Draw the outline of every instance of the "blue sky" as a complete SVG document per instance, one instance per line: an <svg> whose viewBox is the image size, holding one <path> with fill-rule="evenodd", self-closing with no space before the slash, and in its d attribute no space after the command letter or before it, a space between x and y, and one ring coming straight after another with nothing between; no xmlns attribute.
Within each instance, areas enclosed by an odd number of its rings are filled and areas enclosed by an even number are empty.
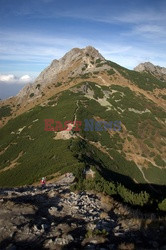
<svg viewBox="0 0 166 250"><path fill-rule="evenodd" d="M126 67L131 69L141 62L150 61L155 64L166 67L166 59L165 55L166 47L166 0L109 0L60 0L0 0L0 92L3 86L8 86L12 84L22 86L28 81L21 81L20 78L25 75L29 75L33 80L53 59L57 59L64 55L67 51L74 47L83 47L91 45L97 48L105 58L116 62ZM10 80L2 81L5 75L14 75L14 81Z"/></svg>

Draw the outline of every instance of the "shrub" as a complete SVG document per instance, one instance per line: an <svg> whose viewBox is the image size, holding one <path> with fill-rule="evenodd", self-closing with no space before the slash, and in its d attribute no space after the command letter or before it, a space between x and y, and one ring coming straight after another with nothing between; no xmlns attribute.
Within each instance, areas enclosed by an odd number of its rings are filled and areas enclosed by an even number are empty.
<svg viewBox="0 0 166 250"><path fill-rule="evenodd" d="M150 140L149 139L145 139L147 140L144 140L144 143L148 145L150 148L154 148L154 147Z"/></svg>
<svg viewBox="0 0 166 250"><path fill-rule="evenodd" d="M101 61L100 57L99 59L96 59L96 62L97 64L101 62Z"/></svg>
<svg viewBox="0 0 166 250"><path fill-rule="evenodd" d="M62 82L57 82L56 85L56 87L58 87L62 85Z"/></svg>
<svg viewBox="0 0 166 250"><path fill-rule="evenodd" d="M124 201L131 204L132 205L136 205L143 206L148 204L150 196L149 195L146 191L142 191L139 193L135 193L126 188L122 185L120 185L122 184L118 185L117 190L118 194L121 196Z"/></svg>
<svg viewBox="0 0 166 250"><path fill-rule="evenodd" d="M161 211L166 211L166 199L164 199L160 204L159 202L158 206Z"/></svg>
<svg viewBox="0 0 166 250"><path fill-rule="evenodd" d="M116 72L112 69L108 70L107 71L108 75L112 75Z"/></svg>
<svg viewBox="0 0 166 250"><path fill-rule="evenodd" d="M39 83L38 85L37 83L36 88L39 89L41 85Z"/></svg>
<svg viewBox="0 0 166 250"><path fill-rule="evenodd" d="M98 230L100 229L94 229L96 230L91 231L93 230L88 230L85 236L86 238L90 238L98 236L104 237L108 236L108 231L107 233L106 229Z"/></svg>
<svg viewBox="0 0 166 250"><path fill-rule="evenodd" d="M165 162L162 160L160 155L157 155L154 159L154 160L156 164L156 165L164 167L165 166Z"/></svg>
<svg viewBox="0 0 166 250"><path fill-rule="evenodd" d="M91 73L84 73L86 74L82 74L81 77L83 79L88 79L91 75Z"/></svg>
<svg viewBox="0 0 166 250"><path fill-rule="evenodd" d="M100 71L95 71L92 73L97 75L99 72Z"/></svg>
<svg viewBox="0 0 166 250"><path fill-rule="evenodd" d="M9 105L5 105L5 106L0 107L0 119L3 117L7 117L11 115L11 109Z"/></svg>
<svg viewBox="0 0 166 250"><path fill-rule="evenodd" d="M34 95L34 93L31 93L30 96L31 99Z"/></svg>

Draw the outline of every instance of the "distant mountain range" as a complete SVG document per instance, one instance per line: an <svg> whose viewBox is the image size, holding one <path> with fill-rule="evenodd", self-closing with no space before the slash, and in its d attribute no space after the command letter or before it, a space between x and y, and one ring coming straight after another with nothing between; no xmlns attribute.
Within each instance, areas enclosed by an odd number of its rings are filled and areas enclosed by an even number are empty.
<svg viewBox="0 0 166 250"><path fill-rule="evenodd" d="M156 198L159 205L165 197L163 190L166 183L166 157L165 152L166 140L165 127L166 115L165 111L166 105L166 69L149 63L140 64L133 70L129 70L111 61L106 60L95 48L89 46L83 49L74 48L59 60L54 60L37 78L33 84L26 85L16 96L0 102L1 129L0 134L1 141L0 148L0 186L13 186L31 184L37 181L44 175L51 179L57 173L73 172L77 180L76 189L90 188L105 192L109 194L118 195L126 202L137 205L156 204ZM92 169L95 173L95 178L88 182L84 177L85 169ZM65 121L72 130L68 131L58 131L57 129L65 125ZM77 121L81 121L80 130L74 129ZM45 126L56 129L54 131L46 131ZM120 123L119 130L114 129ZM84 128L89 124L89 131ZM46 124L51 118L50 125Z"/></svg>

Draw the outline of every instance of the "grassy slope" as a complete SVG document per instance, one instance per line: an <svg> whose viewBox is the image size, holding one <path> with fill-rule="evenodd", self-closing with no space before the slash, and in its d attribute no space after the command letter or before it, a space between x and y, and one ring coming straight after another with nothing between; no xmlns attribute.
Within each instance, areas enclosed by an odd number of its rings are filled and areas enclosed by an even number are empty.
<svg viewBox="0 0 166 250"><path fill-rule="evenodd" d="M150 151L152 146L157 149L159 154L164 145L160 145L161 142L155 142L156 133L164 137L164 126L157 119L164 121L165 117L163 110L156 106L151 102L143 98L143 96L138 96L127 88L113 85L110 87L99 87L93 83L89 83L89 87L94 93L93 99L84 96L84 93L80 89L81 84L78 85L78 93L74 93L69 90L62 93L57 102L53 96L49 102L45 107L39 106L10 121L7 125L0 130L1 145L0 146L1 151L10 145L0 157L0 169L10 166L13 160L17 158L20 152L24 153L18 160L19 165L9 170L0 173L0 186L10 186L30 184L38 180L41 176L45 176L60 171L74 171L80 166L82 166L84 160L79 160L73 153L71 149L71 144L74 139L64 140L54 140L55 132L44 132L44 119L52 119L62 121L74 119L74 115L77 109L77 120L89 119L97 116L107 121L113 121L120 120L127 130L129 136L133 136L137 139L146 140L145 142L150 144L150 147L146 146ZM106 131L90 132L86 132L82 129L80 133L86 140L94 142L99 141L111 157L103 153L91 144L88 149L93 156L98 158L98 162L100 162L103 169L110 171L111 175L110 178L117 177L112 173L118 173L125 176L128 176L140 183L146 183L140 171L134 162L127 160L125 155L122 149L125 138L120 137L123 131L110 134ZM148 168L143 170L145 175L149 181L158 184L166 184L165 178L166 168L158 168L151 164ZM107 101L113 106L108 110L106 106L102 106L97 100L104 97L104 91L110 92ZM140 111L150 110L150 112L141 114L129 111L128 107ZM146 130L146 124L151 124L151 130L143 135L142 130ZM155 165L164 163L156 154L152 157L157 157ZM18 134L19 129L25 126L25 128ZM76 103L78 99L79 106L78 111ZM84 129L84 121L82 127Z"/></svg>
<svg viewBox="0 0 166 250"><path fill-rule="evenodd" d="M10 165L10 162L16 158L21 151L24 152L23 156L18 160L19 164L18 166L10 170L4 172L0 174L0 186L13 186L17 185L30 184L37 180L42 176L57 172L57 171L68 166L72 166L78 164L77 160L73 157L71 151L67 149L71 141L58 141L53 139L56 133L44 131L44 119L53 119L62 121L70 119L73 119L73 115L75 110L75 104L76 100L74 98L70 98L71 94L67 92L60 98L57 106L52 106L52 104L48 106L43 107L39 106L24 114L12 120L4 127L0 130L1 144L1 149L5 148L10 144L7 150L1 155L0 162L1 169L5 167ZM18 129L22 128L26 126L20 134L17 135ZM39 119L35 122L32 122L37 119Z"/></svg>
<svg viewBox="0 0 166 250"><path fill-rule="evenodd" d="M164 121L165 117L163 110L157 107L151 102L145 99L141 96L137 96L131 91L127 88L112 85L111 87L103 87L106 92L110 91L110 96L107 100L112 104L111 110L106 110L107 107L104 107L94 100L87 100L84 104L80 104L80 108L78 112L78 116L81 121L84 117L91 118L95 115L107 121L113 121L120 120L127 130L128 134L133 136L137 139L143 140L147 139L151 142L150 146L155 148L160 153L162 147L164 151L165 144L161 145L160 143L155 142L155 137L156 133L163 135L165 127L160 123L159 123L157 119L160 119ZM125 138L121 138L120 135L124 131L113 133L112 132L111 137L106 130L101 132L91 132L93 133L82 132L84 137L92 141L100 141L101 145L103 145L114 159L115 160L106 159L104 164L107 168L120 173L131 177L141 184L146 182L141 173L133 162L125 160L125 155L122 150L123 143ZM162 184L166 184L165 179L166 169L160 169L151 165L145 172L145 176L150 176L150 182L155 183ZM127 109L132 108L139 111L144 111L148 108L150 112L141 114L132 112ZM151 130L146 133L146 125L151 123ZM103 91L98 88L98 97L102 98L102 93ZM148 155L151 148L146 145L149 151L147 153ZM119 108L123 109L123 113L120 109ZM119 92L112 92L116 90ZM143 129L145 132L143 135Z"/></svg>
<svg viewBox="0 0 166 250"><path fill-rule="evenodd" d="M148 91L152 91L156 88L157 88L161 89L166 88L166 82L164 82L158 79L149 73L143 72L142 73L132 70L127 69L113 62L109 61L106 63L115 69L123 76L127 79L129 80L140 88Z"/></svg>

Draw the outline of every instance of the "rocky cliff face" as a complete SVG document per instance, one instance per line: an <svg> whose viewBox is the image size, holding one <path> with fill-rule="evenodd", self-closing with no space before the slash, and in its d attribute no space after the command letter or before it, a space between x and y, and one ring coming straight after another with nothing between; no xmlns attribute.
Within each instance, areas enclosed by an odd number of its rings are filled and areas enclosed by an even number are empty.
<svg viewBox="0 0 166 250"><path fill-rule="evenodd" d="M140 72L146 72L150 73L160 80L165 81L166 81L166 68L154 65L153 64L149 62L144 62L146 63L142 63L135 67L134 70Z"/></svg>
<svg viewBox="0 0 166 250"><path fill-rule="evenodd" d="M49 83L53 80L56 80L57 76L57 74L70 68L72 68L72 65L77 62L79 62L79 67L72 73L73 77L81 73L82 71L81 65L83 67L86 63L88 69L96 67L93 64L94 60L100 59L101 61L105 61L104 57L94 48L90 46L89 46L84 49L75 48L70 51L63 56L60 60L53 60L49 67L48 67L39 75L34 84L36 85L40 83L45 85ZM91 62L90 60L91 57ZM80 62L81 59L81 64Z"/></svg>
<svg viewBox="0 0 166 250"><path fill-rule="evenodd" d="M77 77L81 74L95 71L96 67L96 61L100 62L101 63L106 62L105 58L94 48L90 46L85 47L84 49L74 48L63 56L61 59L57 60L53 60L51 64L45 69L42 71L33 84L29 84L24 87L18 94L17 97L20 101L21 102L23 98L27 97L33 93L33 97L40 96L46 85L49 85L58 81L60 81L60 85L66 77L67 78L73 78ZM106 65L101 66L99 70L100 70L104 68L106 69L109 67Z"/></svg>

